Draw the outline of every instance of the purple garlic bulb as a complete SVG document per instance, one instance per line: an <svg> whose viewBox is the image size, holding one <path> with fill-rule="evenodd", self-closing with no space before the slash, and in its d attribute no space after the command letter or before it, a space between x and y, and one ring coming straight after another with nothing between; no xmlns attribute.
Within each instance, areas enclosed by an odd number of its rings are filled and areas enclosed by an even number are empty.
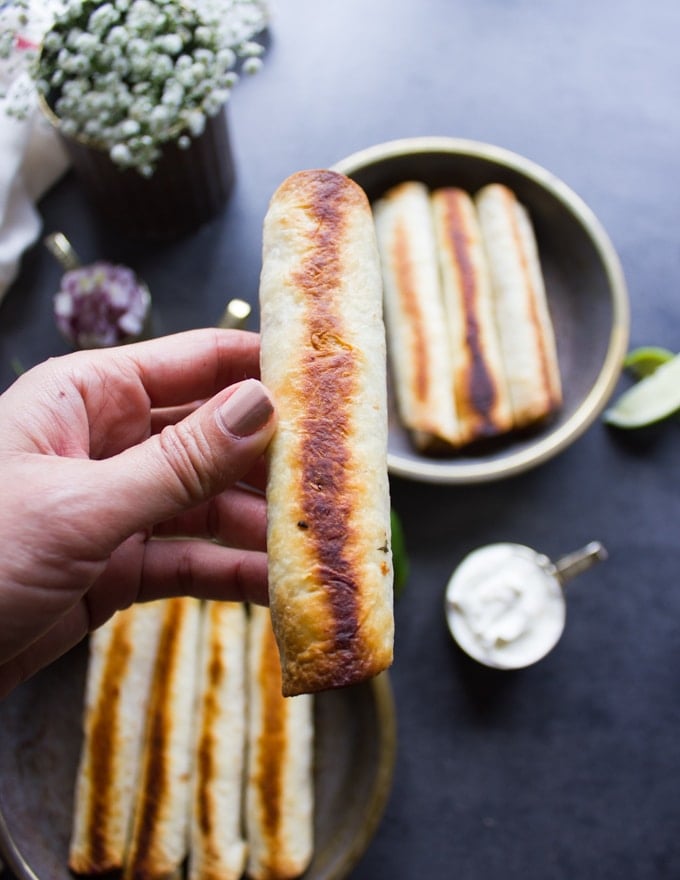
<svg viewBox="0 0 680 880"><path fill-rule="evenodd" d="M135 340L142 335L149 314L150 298L148 288L141 282L130 268L101 261L88 265L69 270L63 275L60 289L54 298L54 313L57 326L64 336L77 348L95 348L111 346Z"/></svg>

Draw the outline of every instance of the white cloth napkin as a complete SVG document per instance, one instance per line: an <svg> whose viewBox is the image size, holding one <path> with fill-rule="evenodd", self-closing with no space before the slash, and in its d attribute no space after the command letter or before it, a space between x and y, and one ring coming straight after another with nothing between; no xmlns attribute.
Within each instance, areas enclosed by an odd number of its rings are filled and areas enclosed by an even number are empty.
<svg viewBox="0 0 680 880"><path fill-rule="evenodd" d="M27 118L21 121L7 117L0 101L0 301L17 275L22 255L37 239L42 229L42 222L36 203L45 192L66 170L68 162L62 147L55 134L36 106Z"/></svg>
<svg viewBox="0 0 680 880"><path fill-rule="evenodd" d="M39 109L31 80L26 71L28 53L22 45L14 45L10 55L0 64L0 117L0 301L16 276L23 252L36 241L43 226L36 204L45 191L66 171L68 161L57 136ZM19 32L30 44L39 42L53 14L53 0L34 1L29 6L26 23L18 23L21 12L12 3L0 2L0 28ZM10 114L19 106L25 111L20 118Z"/></svg>

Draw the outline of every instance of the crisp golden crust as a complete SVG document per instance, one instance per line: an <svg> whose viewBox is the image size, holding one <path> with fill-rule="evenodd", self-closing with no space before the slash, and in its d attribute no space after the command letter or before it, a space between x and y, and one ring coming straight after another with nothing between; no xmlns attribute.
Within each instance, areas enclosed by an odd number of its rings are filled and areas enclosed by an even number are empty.
<svg viewBox="0 0 680 880"><path fill-rule="evenodd" d="M87 825L87 835L90 847L89 856L85 858L72 855L71 868L78 872L102 872L122 867L122 853L109 836L111 813L116 801L116 738L122 721L119 717L121 698L118 676L125 676L132 656L129 619L119 619L114 622L112 635L100 685L97 703L93 710L91 725L92 752L90 757L91 795Z"/></svg>
<svg viewBox="0 0 680 880"><path fill-rule="evenodd" d="M503 369L493 307L492 295L481 236L472 199L467 192L456 188L443 188L432 193L432 204L441 271L442 289L450 336L454 391L459 427L458 441L461 445L500 434L512 428L512 411Z"/></svg>
<svg viewBox="0 0 680 880"><path fill-rule="evenodd" d="M384 282L385 314L390 345L391 364L401 421L410 432L416 446L424 450L446 444L457 445L459 436L452 382L450 342L447 331L445 312L441 294L437 250L428 188L422 183L410 181L392 187L373 207Z"/></svg>
<svg viewBox="0 0 680 880"><path fill-rule="evenodd" d="M124 863L142 746L143 726L161 624L161 610L154 604L134 606L117 614L91 636L84 716L84 736L76 784L73 827L68 866L76 873L100 874L122 869Z"/></svg>
<svg viewBox="0 0 680 880"><path fill-rule="evenodd" d="M262 378L277 402L278 428L271 446L268 488L268 541L270 598L274 627L281 655L284 694L289 695L345 685L379 673L391 663L393 634L389 504L386 464L387 435L385 353L380 270L370 209L363 190L343 176L329 171L308 171L289 177L273 196L264 226L261 289Z"/></svg>
<svg viewBox="0 0 680 880"><path fill-rule="evenodd" d="M395 223L392 240L385 258L392 264L403 321L412 328L413 380L411 388L415 399L422 407L427 407L431 397L433 385L436 379L431 373L428 355L429 348L421 303L418 293L420 288L414 263L414 256L411 251L408 229L404 218L399 218Z"/></svg>
<svg viewBox="0 0 680 880"><path fill-rule="evenodd" d="M532 226L526 211L511 190L500 184L491 184L480 190L475 199L491 276L506 379L512 403L514 428L521 428L547 417L561 405L562 395L555 340Z"/></svg>
<svg viewBox="0 0 680 880"><path fill-rule="evenodd" d="M203 605L200 643L201 647L196 723L189 863L188 880L238 880L242 876L247 850L241 826L242 781L245 763L247 709L245 675L246 651L246 611L242 604L209 601Z"/></svg>
<svg viewBox="0 0 680 880"><path fill-rule="evenodd" d="M125 880L158 880L171 876L181 865L187 850L191 765L191 737L194 708L200 613L200 601L189 598L176 598L163 601L164 616L148 709L148 718L130 847L126 857Z"/></svg>
<svg viewBox="0 0 680 880"><path fill-rule="evenodd" d="M280 662L269 611L261 607L252 607L249 628L249 718L248 765L246 795L246 825L249 848L247 875L254 880L286 880L300 876L310 862L313 851L313 698L306 694L287 699L282 696Z"/></svg>

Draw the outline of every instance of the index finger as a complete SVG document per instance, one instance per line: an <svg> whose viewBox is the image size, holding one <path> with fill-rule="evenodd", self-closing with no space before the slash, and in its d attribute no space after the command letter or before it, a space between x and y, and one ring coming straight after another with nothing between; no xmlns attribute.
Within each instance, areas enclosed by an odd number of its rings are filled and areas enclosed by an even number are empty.
<svg viewBox="0 0 680 880"><path fill-rule="evenodd" d="M259 378L259 335L249 331L206 328L188 331L116 348L99 350L94 356L89 352L82 352L83 359L91 356L96 359L98 370L105 366L115 367L118 380L128 379L141 381L152 407L172 407L211 397L226 386L248 378ZM104 364L105 359L113 363Z"/></svg>
<svg viewBox="0 0 680 880"><path fill-rule="evenodd" d="M260 344L259 335L249 331L207 328L182 333L131 345L117 351L133 360L153 407L172 406L210 397L226 386L248 378L260 378L259 360Z"/></svg>

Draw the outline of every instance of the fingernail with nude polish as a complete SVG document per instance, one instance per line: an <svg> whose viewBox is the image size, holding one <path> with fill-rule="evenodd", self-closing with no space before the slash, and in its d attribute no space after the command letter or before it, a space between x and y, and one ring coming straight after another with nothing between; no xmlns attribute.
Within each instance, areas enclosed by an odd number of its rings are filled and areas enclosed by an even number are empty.
<svg viewBox="0 0 680 880"><path fill-rule="evenodd" d="M226 433L236 437L246 437L252 435L267 424L273 414L274 408L271 400L261 383L256 380L246 380L234 392L219 408L215 414L219 425Z"/></svg>

